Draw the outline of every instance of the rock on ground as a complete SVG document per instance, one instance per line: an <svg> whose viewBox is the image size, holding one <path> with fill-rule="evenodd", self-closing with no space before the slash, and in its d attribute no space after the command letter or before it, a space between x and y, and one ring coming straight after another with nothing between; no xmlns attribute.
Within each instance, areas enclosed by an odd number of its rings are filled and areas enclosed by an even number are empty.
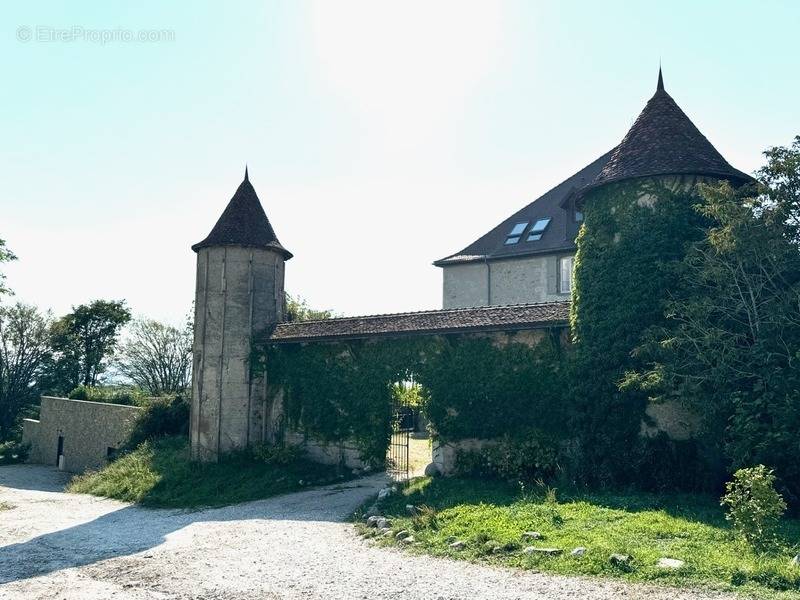
<svg viewBox="0 0 800 600"><path fill-rule="evenodd" d="M380 549L358 537L352 526L343 521L352 511L386 484L381 476L234 506L198 511L145 509L112 500L63 493L64 475L50 468L30 465L0 466L0 499L16 506L0 515L0 597L4 600L162 600L367 599L442 600L593 599L692 600L735 597L695 591L657 588L619 581L557 576L495 568L457 561L415 555L395 549Z"/></svg>

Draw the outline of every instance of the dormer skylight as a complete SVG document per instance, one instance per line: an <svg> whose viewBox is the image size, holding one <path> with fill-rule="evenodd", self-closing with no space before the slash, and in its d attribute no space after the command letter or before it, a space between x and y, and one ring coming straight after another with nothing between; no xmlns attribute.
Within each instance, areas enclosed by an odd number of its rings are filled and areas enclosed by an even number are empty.
<svg viewBox="0 0 800 600"><path fill-rule="evenodd" d="M537 220L531 229L527 238L527 241L537 241L541 239L544 232L548 226L551 220L551 217L545 217Z"/></svg>
<svg viewBox="0 0 800 600"><path fill-rule="evenodd" d="M509 233L505 241L505 245L510 245L518 243L524 231L528 224L528 221L524 222L516 223L512 229Z"/></svg>

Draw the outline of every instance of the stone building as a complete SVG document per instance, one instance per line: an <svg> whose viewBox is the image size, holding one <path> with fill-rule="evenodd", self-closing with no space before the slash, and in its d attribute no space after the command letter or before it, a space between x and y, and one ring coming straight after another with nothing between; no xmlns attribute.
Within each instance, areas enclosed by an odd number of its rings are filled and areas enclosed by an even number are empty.
<svg viewBox="0 0 800 600"><path fill-rule="evenodd" d="M736 184L751 180L749 176L731 167L695 126L665 90L660 69L657 90L620 144L511 216L462 250L434 262L443 272L443 308L450 308L569 300L572 284L573 264L576 247L575 240L583 220L582 200L588 191L613 183L655 177L680 178L680 185L691 186L700 179L726 179Z"/></svg>
<svg viewBox="0 0 800 600"><path fill-rule="evenodd" d="M620 144L521 210L464 249L433 263L443 269L443 309L416 313L341 318L309 323L286 323L283 286L285 261L293 256L280 244L247 175L208 237L192 248L197 254L197 270L193 388L190 432L193 459L214 460L223 452L275 439L275 426L280 410L280 392L270 397L265 374L250 365L253 340L275 344L337 343L345 340L420 335L491 335L499 345L512 340L540 340L544 330L557 330L566 339L576 240L583 221L584 205L598 189L625 184L644 189L653 181L690 188L699 181L727 180L740 185L751 178L730 166L667 94L659 71L657 90ZM686 438L691 433L691 417L670 412L651 415L645 434L661 430ZM321 459L356 462L356 458L322 447L309 449ZM658 200L644 191L636 197L643 207Z"/></svg>

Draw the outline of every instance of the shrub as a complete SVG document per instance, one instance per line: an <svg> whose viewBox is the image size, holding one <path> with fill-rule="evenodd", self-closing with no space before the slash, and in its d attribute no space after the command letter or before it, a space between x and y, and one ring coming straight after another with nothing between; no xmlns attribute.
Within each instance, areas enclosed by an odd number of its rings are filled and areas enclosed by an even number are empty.
<svg viewBox="0 0 800 600"><path fill-rule="evenodd" d="M761 464L751 468L740 469L734 473L733 481L726 483L726 493L721 500L721 504L727 507L726 519L732 522L735 529L754 547L765 547L774 541L774 534L777 524L787 507L781 495L774 488L776 478L772 470Z"/></svg>
<svg viewBox="0 0 800 600"><path fill-rule="evenodd" d="M132 406L142 406L145 402L145 398L143 393L139 390L135 388L100 387L79 385L68 394L68 398L72 399Z"/></svg>
<svg viewBox="0 0 800 600"><path fill-rule="evenodd" d="M150 401L137 418L134 427L124 448L125 451L133 450L143 442L166 436L188 436L190 405L183 397L177 396L172 398L155 398Z"/></svg>
<svg viewBox="0 0 800 600"><path fill-rule="evenodd" d="M12 440L0 444L0 465L5 465L23 462L28 458L30 447L28 444L22 444L21 442Z"/></svg>
<svg viewBox="0 0 800 600"><path fill-rule="evenodd" d="M269 465L284 466L292 464L304 458L305 452L301 447L289 445L272 445L262 444L253 447L250 451L252 458L257 461L262 462Z"/></svg>
<svg viewBox="0 0 800 600"><path fill-rule="evenodd" d="M558 440L536 429L529 429L515 435L505 435L496 442L478 451L459 451L456 456L456 470L458 474L477 477L491 477L511 481L526 481L551 480L559 469L558 460Z"/></svg>

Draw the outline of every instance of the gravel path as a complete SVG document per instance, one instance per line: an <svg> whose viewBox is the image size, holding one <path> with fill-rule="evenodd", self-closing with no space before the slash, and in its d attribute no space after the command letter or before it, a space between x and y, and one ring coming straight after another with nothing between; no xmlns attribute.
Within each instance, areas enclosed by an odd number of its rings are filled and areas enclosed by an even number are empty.
<svg viewBox="0 0 800 600"><path fill-rule="evenodd" d="M600 599L695 600L702 598L734 598L697 592L669 590L605 580L563 577L478 566L463 562L409 555L397 550L376 548L361 540L343 519L384 484L380 476L250 503L203 511L149 510L114 501L63 493L64 475L46 466L17 465L0 468L0 500L13 506L0 512L0 596L3 600L192 599L365 599L444 600L467 599Z"/></svg>

